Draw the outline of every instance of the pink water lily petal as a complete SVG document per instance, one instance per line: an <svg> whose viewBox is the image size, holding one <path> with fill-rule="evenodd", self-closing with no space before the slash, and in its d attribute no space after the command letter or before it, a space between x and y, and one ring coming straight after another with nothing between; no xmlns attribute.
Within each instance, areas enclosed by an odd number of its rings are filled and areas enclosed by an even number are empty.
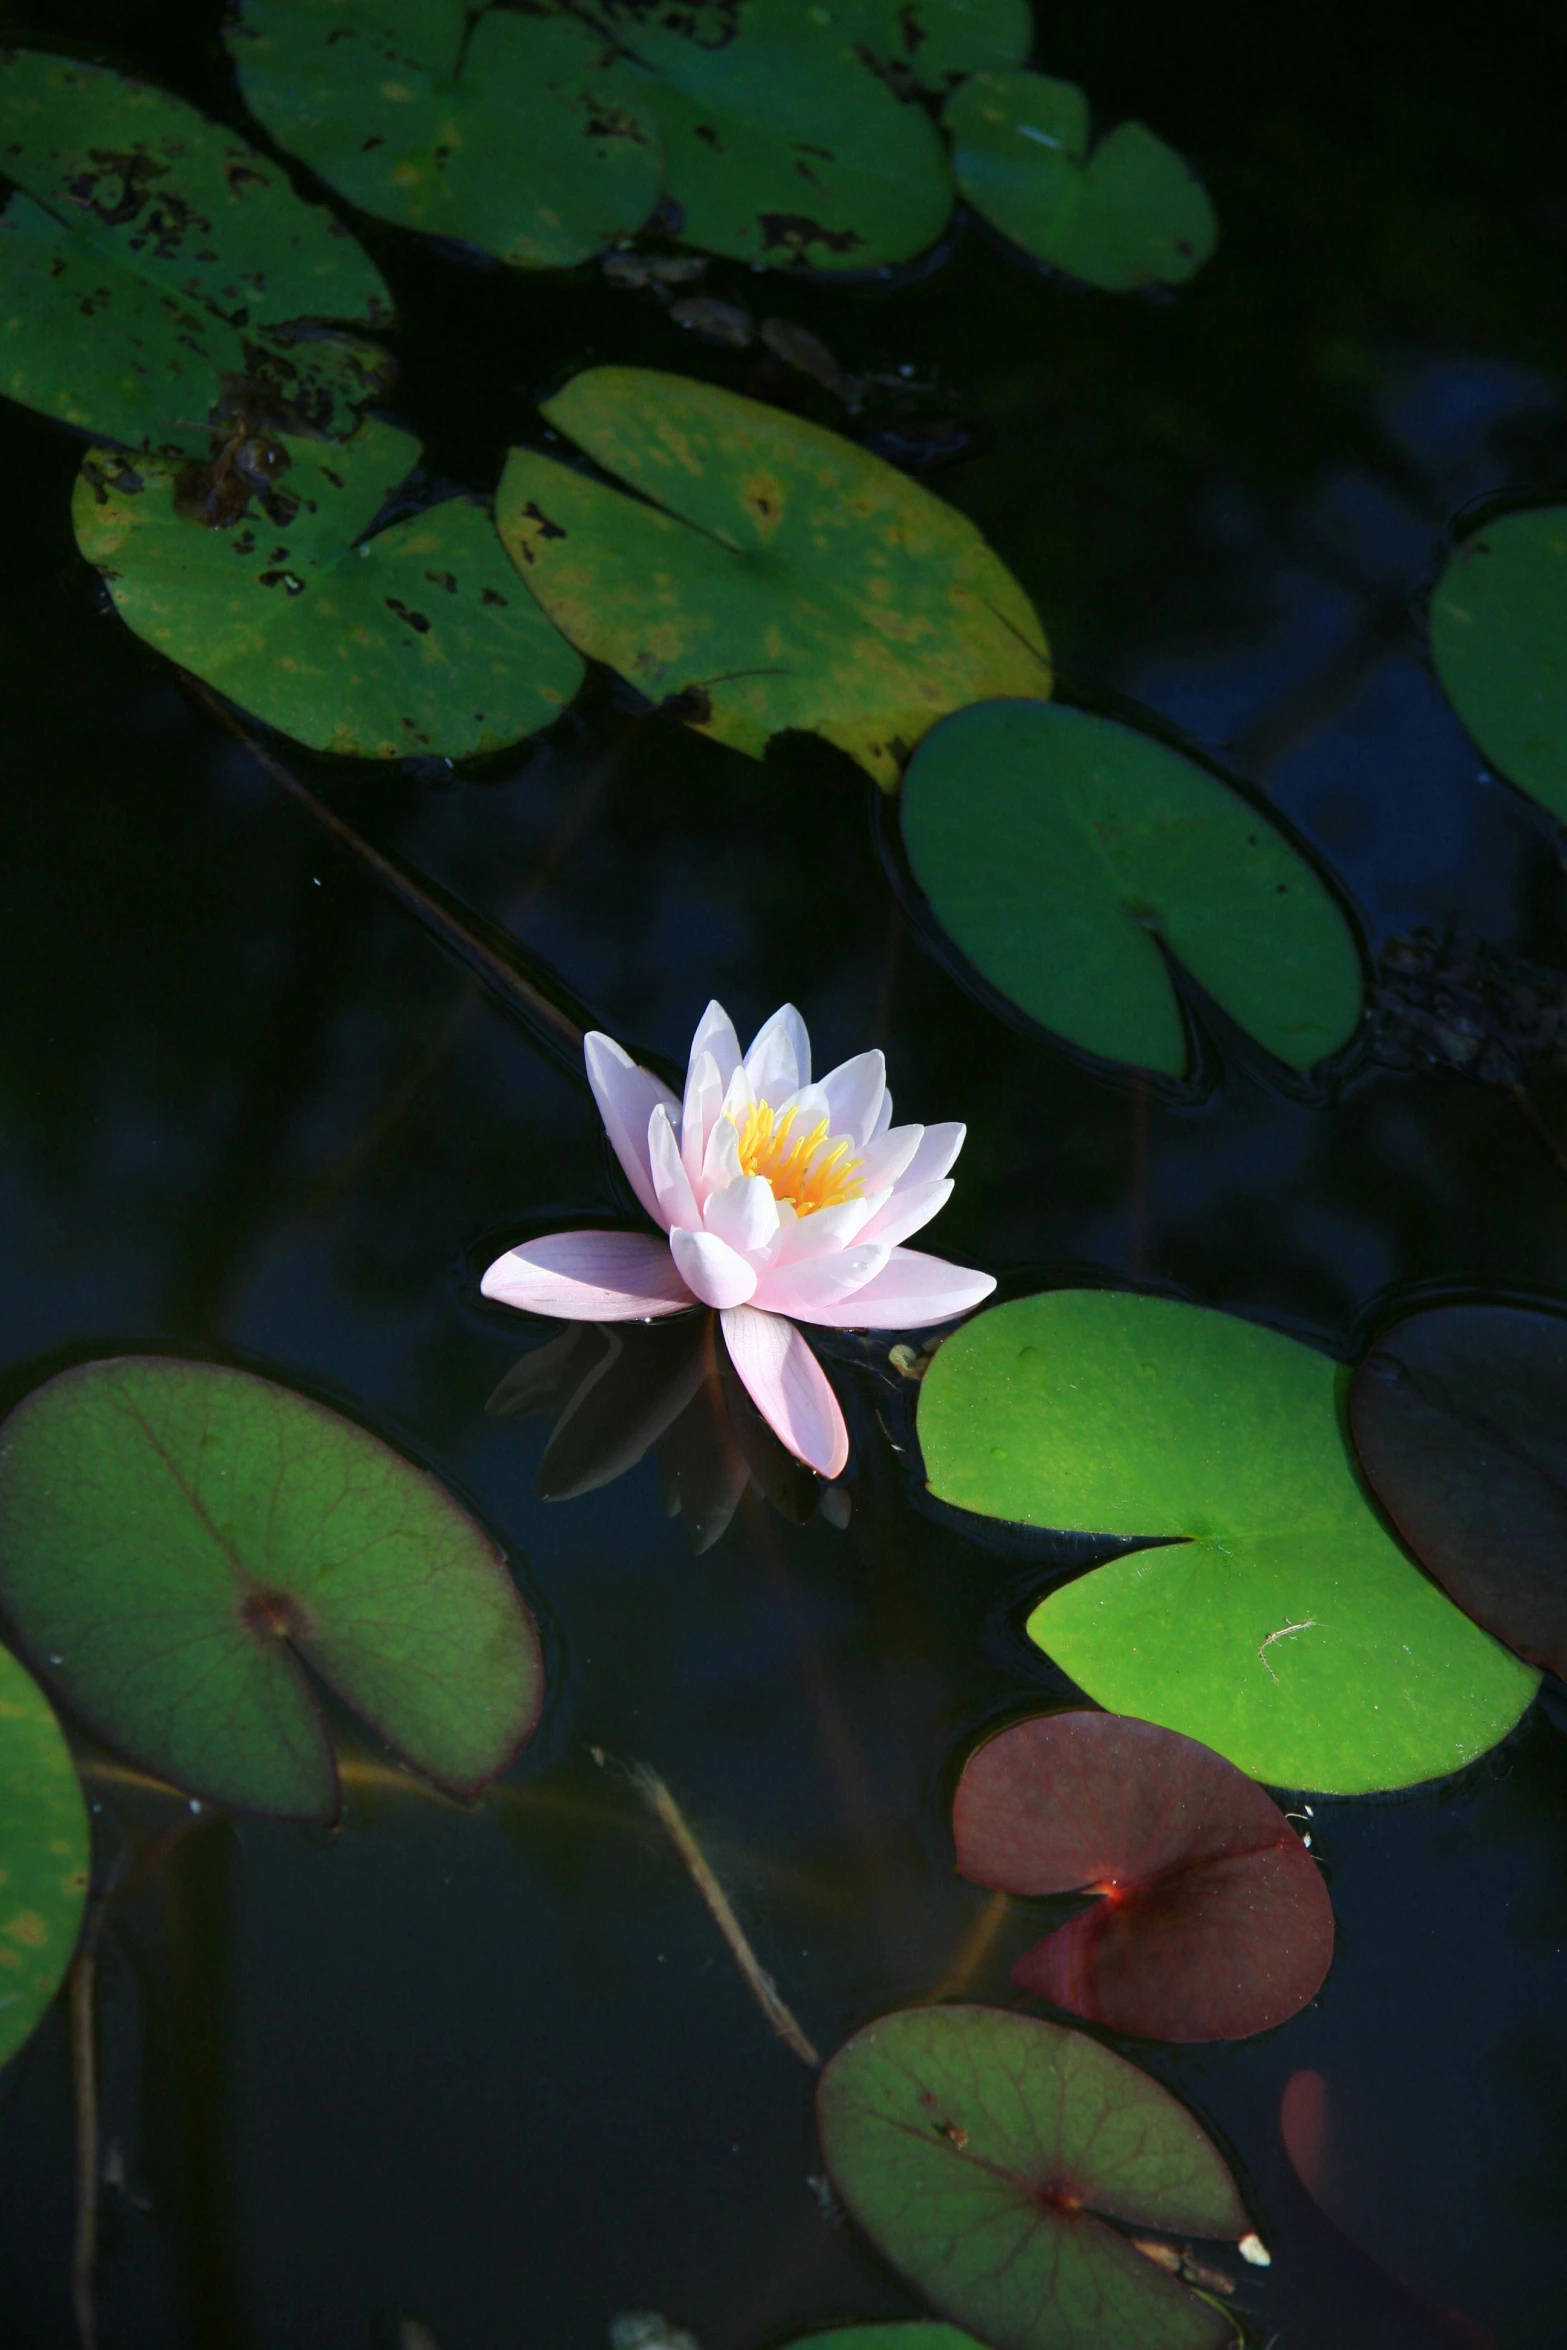
<svg viewBox="0 0 1567 2350"><path fill-rule="evenodd" d="M866 1222L863 1237L867 1240L879 1240L894 1246L928 1223L946 1203L955 1187L950 1177L934 1181L911 1185L903 1183L893 1192L887 1205Z"/></svg>
<svg viewBox="0 0 1567 2350"><path fill-rule="evenodd" d="M875 1213L893 1197L891 1190L854 1199L803 1216L784 1214L778 1247L772 1260L775 1265L793 1264L807 1259L835 1253L855 1241Z"/></svg>
<svg viewBox="0 0 1567 2350"><path fill-rule="evenodd" d="M849 1135L858 1149L868 1142L885 1095L885 1059L879 1050L871 1050L839 1065L820 1081L820 1089L829 1104L830 1132Z"/></svg>
<svg viewBox="0 0 1567 2350"><path fill-rule="evenodd" d="M672 1119L661 1103L652 1111L648 1132L650 1170L656 1196L658 1222L666 1231L677 1225L690 1228L701 1222L696 1200L684 1163Z"/></svg>
<svg viewBox="0 0 1567 2350"><path fill-rule="evenodd" d="M722 1077L719 1064L711 1052L705 1051L694 1058L689 1071L681 1109L680 1128L681 1153L689 1181L694 1187L700 1184L706 1143L721 1109L727 1079Z"/></svg>
<svg viewBox="0 0 1567 2350"><path fill-rule="evenodd" d="M900 1190L931 1182L948 1175L966 1139L966 1126L960 1122L945 1122L925 1127L919 1145L900 1178Z"/></svg>
<svg viewBox="0 0 1567 2350"><path fill-rule="evenodd" d="M884 1268L851 1294L802 1317L831 1327L888 1330L925 1327L955 1318L981 1302L996 1288L994 1276L912 1250L894 1247Z"/></svg>
<svg viewBox="0 0 1567 2350"><path fill-rule="evenodd" d="M884 1092L869 1133L868 1140L875 1141L889 1130L891 1123L893 1108L892 1098L889 1092Z"/></svg>
<svg viewBox="0 0 1567 2350"><path fill-rule="evenodd" d="M703 1230L672 1229L669 1238L669 1251L688 1289L705 1304L720 1309L744 1304L752 1297L757 1285L757 1273L749 1262L721 1239Z"/></svg>
<svg viewBox="0 0 1567 2350"><path fill-rule="evenodd" d="M481 1294L522 1310L567 1320L614 1321L665 1315L696 1304L664 1241L647 1234L604 1231L576 1231L545 1236L518 1246L492 1263L481 1280Z"/></svg>
<svg viewBox="0 0 1567 2350"><path fill-rule="evenodd" d="M741 1177L721 1190L710 1193L704 1207L702 1221L707 1231L753 1262L779 1237L780 1219L778 1206L770 1185L762 1176Z"/></svg>
<svg viewBox="0 0 1567 2350"><path fill-rule="evenodd" d="M883 1244L858 1245L784 1267L768 1266L759 1277L754 1300L760 1309L811 1322L839 1320L836 1308L881 1272L888 1260L889 1251ZM858 1317L846 1317L852 1325Z"/></svg>
<svg viewBox="0 0 1567 2350"><path fill-rule="evenodd" d="M789 1450L826 1479L838 1476L848 1461L849 1442L842 1412L828 1379L806 1341L790 1322L747 1305L724 1311L720 1322L727 1348L739 1378L764 1418Z"/></svg>
<svg viewBox="0 0 1567 2350"><path fill-rule="evenodd" d="M736 1128L733 1118L726 1114L719 1118L712 1129L704 1155L700 1180L696 1188L698 1200L703 1203L714 1190L725 1188L742 1177Z"/></svg>
<svg viewBox="0 0 1567 2350"><path fill-rule="evenodd" d="M657 1197L651 1174L647 1136L652 1110L661 1103L672 1115L678 1108L675 1097L663 1084L633 1061L619 1044L600 1032L590 1032L583 1041L587 1075L610 1142L642 1207L659 1221Z"/></svg>
<svg viewBox="0 0 1567 2350"><path fill-rule="evenodd" d="M860 1180L865 1191L878 1190L898 1182L906 1173L919 1149L925 1130L918 1124L889 1129L882 1135L871 1140L860 1154Z"/></svg>
<svg viewBox="0 0 1567 2350"><path fill-rule="evenodd" d="M728 1015L716 999L709 1002L695 1031L688 1062L688 1071L693 1070L704 1053L712 1056L718 1072L720 1095L728 1085L743 1056L736 1030Z"/></svg>
<svg viewBox="0 0 1567 2350"><path fill-rule="evenodd" d="M756 1096L776 1103L810 1082L810 1042L802 1017L792 1004L785 1004L760 1028L745 1056L745 1068Z"/></svg>

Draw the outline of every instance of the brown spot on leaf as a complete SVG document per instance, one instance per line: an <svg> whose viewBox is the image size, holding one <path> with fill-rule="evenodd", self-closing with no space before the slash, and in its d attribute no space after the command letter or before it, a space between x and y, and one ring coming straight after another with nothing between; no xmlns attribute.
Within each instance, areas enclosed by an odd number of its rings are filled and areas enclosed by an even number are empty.
<svg viewBox="0 0 1567 2350"><path fill-rule="evenodd" d="M815 245L837 254L847 254L865 241L854 229L832 230L804 214L773 212L759 214L758 222L766 249L805 254Z"/></svg>
<svg viewBox="0 0 1567 2350"><path fill-rule="evenodd" d="M421 635L429 632L432 624L427 616L405 605L400 599L389 596L384 599L388 607L411 628Z"/></svg>

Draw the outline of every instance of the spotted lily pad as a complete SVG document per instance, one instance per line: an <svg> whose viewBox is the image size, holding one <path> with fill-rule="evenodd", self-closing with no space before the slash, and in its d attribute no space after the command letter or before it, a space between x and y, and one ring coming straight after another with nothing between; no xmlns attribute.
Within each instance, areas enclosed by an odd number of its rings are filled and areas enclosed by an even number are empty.
<svg viewBox="0 0 1567 2350"><path fill-rule="evenodd" d="M1361 1490L1339 1421L1339 1367L1327 1356L1248 1322L1166 1298L1066 1289L1015 1301L976 1316L942 1345L919 1389L918 1424L930 1489L948 1502L1008 1521L1152 1542L1056 1588L1029 1617L1028 1633L1098 1703L1196 1738L1266 1784L1357 1794L1432 1780L1458 1769L1504 1737L1529 1705L1538 1677L1459 1612L1401 1550Z"/></svg>
<svg viewBox="0 0 1567 2350"><path fill-rule="evenodd" d="M646 72L644 91L658 121L665 158L665 184L684 241L704 250L762 264L804 264L823 271L868 269L913 258L940 237L953 205L952 178L940 134L922 108L902 101L842 38L828 11L792 0L599 0L594 13Z"/></svg>
<svg viewBox="0 0 1567 2350"><path fill-rule="evenodd" d="M402 225L468 242L518 267L572 266L640 226L658 200L660 161L656 124L638 77L582 16L540 0L520 11L453 0L245 0L224 31L247 103L276 139L358 207Z"/></svg>
<svg viewBox="0 0 1567 2350"><path fill-rule="evenodd" d="M1090 1891L1096 1899L1023 1955L1013 1967L1013 1982L1110 2029L1183 2042L1242 2037L1271 2028L1298 2012L1320 1989L1333 1953L1333 1912L1321 1875L1296 1830L1262 1789L1208 1748L1150 1723L1110 1714L1068 1711L1024 1720L986 1741L969 1760L955 1796L953 1822L958 1869L976 1883L1024 1896Z"/></svg>
<svg viewBox="0 0 1567 2350"><path fill-rule="evenodd" d="M1500 1305L1468 1303L1423 1310L1386 1331L1358 1366L1350 1387L1349 1420L1358 1456L1380 1500L1416 1555L1466 1613L1525 1658L1567 1677L1567 1316Z"/></svg>
<svg viewBox="0 0 1567 2350"><path fill-rule="evenodd" d="M30 50L0 50L0 171L17 187L0 217L0 391L50 415L126 445L193 452L202 446L208 421L240 413L340 436L353 430L363 405L386 387L392 364L381 350L320 322L378 325L392 316L389 292L363 250L327 211L298 197L278 165L164 90L83 61Z"/></svg>
<svg viewBox="0 0 1567 2350"><path fill-rule="evenodd" d="M939 923L981 975L1028 1015L1085 1050L1178 1076L1189 1066L1188 1039L1170 960L1183 966L1236 1022L1287 1065L1304 1070L1344 1045L1358 1026L1363 1001L1360 953L1345 913L1322 879L1255 804L1165 742L1128 725L1061 705L997 702L960 711L922 742L905 780L900 819L911 870Z"/></svg>
<svg viewBox="0 0 1567 2350"><path fill-rule="evenodd" d="M965 75L985 69L1014 65L1027 58L1034 34L1030 0L825 0L835 30L878 70L898 84L941 95Z"/></svg>
<svg viewBox="0 0 1567 2350"><path fill-rule="evenodd" d="M36 1669L91 1730L148 1770L215 1802L322 1821L335 1816L339 1794L332 1750L305 1664L417 1771L455 1795L473 1797L507 1765L535 1727L543 1689L535 1627L491 1541L435 1479L324 1406L248 1373L203 1363L131 1357L90 1363L52 1378L11 1413L0 1436L0 1602Z"/></svg>
<svg viewBox="0 0 1567 2350"><path fill-rule="evenodd" d="M137 635L277 729L316 749L381 759L429 752L460 759L504 747L556 718L582 681L582 663L519 585L481 502L450 498L367 536L380 509L419 457L418 442L392 425L371 419L344 447L279 434L206 466L90 453L78 480L73 515L81 551L104 572L117 610Z"/></svg>
<svg viewBox="0 0 1567 2350"><path fill-rule="evenodd" d="M1500 514L1464 539L1450 557L1432 594L1430 619L1433 658L1443 687L1484 754L1508 779L1567 822L1567 505Z"/></svg>
<svg viewBox="0 0 1567 2350"><path fill-rule="evenodd" d="M89 1826L79 1783L65 1740L42 1692L13 1656L0 1648L0 2065L26 2041L51 2001L70 1961L80 1926L88 1878Z"/></svg>
<svg viewBox="0 0 1567 2350"><path fill-rule="evenodd" d="M1198 2297L1131 2244L1115 2222L1171 2234L1238 2241L1251 2227L1228 2168L1190 2113L1164 2088L1086 2035L980 2005L894 2012L865 2027L830 2061L818 2089L818 2116L828 2172L851 2213L883 2254L940 2312L996 2350L1102 2350L1120 2342L1144 2350L1222 2350L1238 2333L1229 2314Z"/></svg>
<svg viewBox="0 0 1567 2350"><path fill-rule="evenodd" d="M655 703L672 697L690 725L755 757L785 728L821 733L890 787L914 742L945 712L986 695L1048 693L1051 673L1042 630L1027 597L968 520L885 462L831 432L725 391L654 371L606 366L577 376L543 411L552 424L639 495L633 497L534 450L512 450L497 496L497 522L508 551L535 596L573 645L617 670Z"/></svg>
<svg viewBox="0 0 1567 2350"><path fill-rule="evenodd" d="M1125 291L1152 283L1176 285L1191 277L1213 251L1218 228L1207 192L1178 155L1140 122L1123 123L1091 149L1088 101L1078 86L1023 70L976 73L957 88L943 112L959 191L979 213L1034 258L1104 290Z"/></svg>

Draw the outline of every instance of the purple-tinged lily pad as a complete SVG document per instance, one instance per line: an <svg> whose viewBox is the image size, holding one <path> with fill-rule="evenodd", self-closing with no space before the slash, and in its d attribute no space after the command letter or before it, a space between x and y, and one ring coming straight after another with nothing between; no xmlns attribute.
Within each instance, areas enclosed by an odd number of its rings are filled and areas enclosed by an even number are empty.
<svg viewBox="0 0 1567 2350"><path fill-rule="evenodd" d="M27 1397L0 1429L0 1600L34 1666L90 1730L150 1771L217 1803L324 1821L336 1816L339 1789L332 1748L305 1664L421 1775L458 1797L473 1797L504 1769L535 1728L544 1686L536 1628L492 1542L437 1480L323 1405L241 1370L172 1359L121 1357L62 1372Z"/></svg>

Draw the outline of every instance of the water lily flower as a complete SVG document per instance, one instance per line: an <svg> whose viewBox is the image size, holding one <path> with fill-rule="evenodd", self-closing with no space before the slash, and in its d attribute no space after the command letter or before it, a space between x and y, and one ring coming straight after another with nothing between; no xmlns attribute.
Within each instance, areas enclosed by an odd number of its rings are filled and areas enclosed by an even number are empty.
<svg viewBox="0 0 1567 2350"><path fill-rule="evenodd" d="M585 1037L587 1075L613 1148L639 1201L664 1235L584 1230L548 1235L507 1252L483 1275L482 1294L523 1310L564 1319L603 1322L669 1315L699 1304L718 1310L727 1351L743 1385L784 1445L823 1476L837 1477L848 1458L847 1428L829 1381L795 1324L884 1329L924 1327L963 1315L994 1289L993 1277L900 1245L943 1207L953 1188L948 1172L965 1138L962 1124L893 1126L882 1053L865 1051L813 1083L806 1025L791 1004L774 1013L743 1055L733 1023L716 1001L707 1007L693 1040L682 1100L602 1032Z"/></svg>

